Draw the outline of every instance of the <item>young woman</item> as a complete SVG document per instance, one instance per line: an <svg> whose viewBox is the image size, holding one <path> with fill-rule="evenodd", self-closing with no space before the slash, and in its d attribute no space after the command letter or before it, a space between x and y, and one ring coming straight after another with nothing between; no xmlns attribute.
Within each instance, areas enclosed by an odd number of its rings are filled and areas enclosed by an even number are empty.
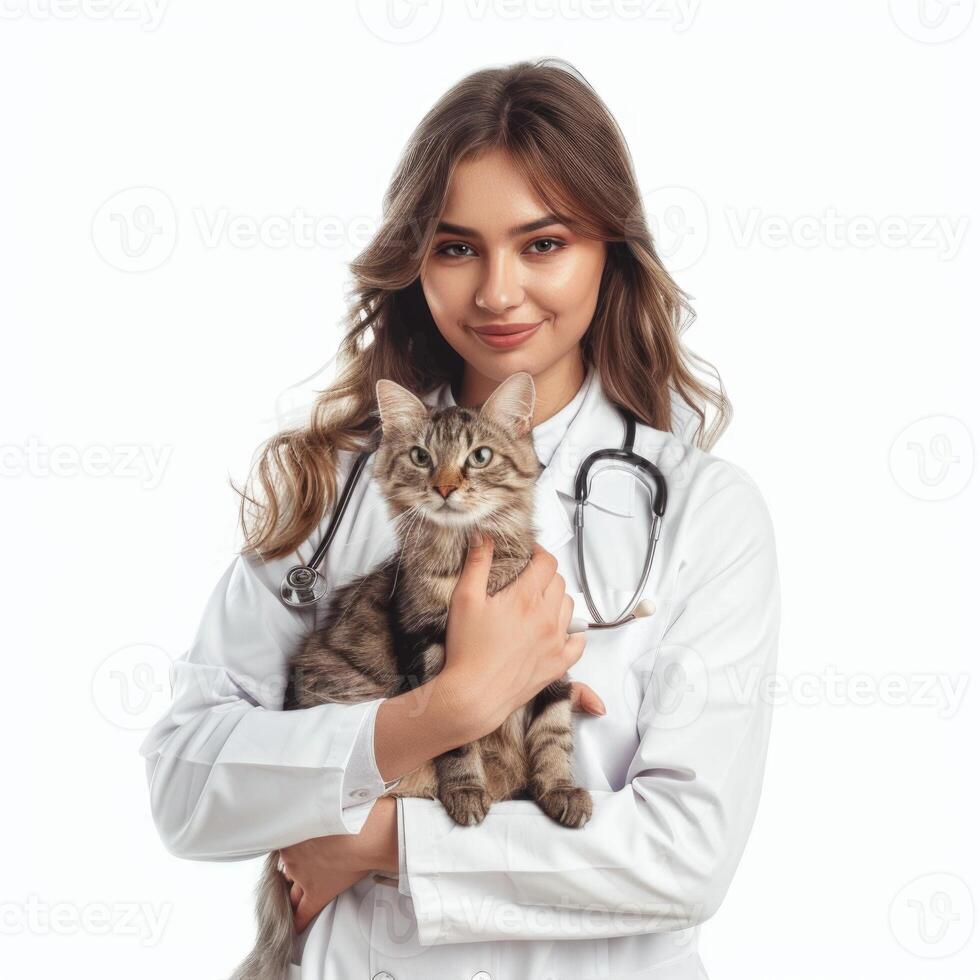
<svg viewBox="0 0 980 980"><path fill-rule="evenodd" d="M775 668L779 614L777 561L770 516L757 486L742 469L708 452L729 417L728 399L697 381L680 340L691 307L660 262L642 213L636 179L619 129L594 90L563 61L480 70L450 89L415 130L386 196L384 225L352 266L358 288L336 383L320 394L308 426L270 439L241 507L246 547L216 586L191 649L174 667L174 705L144 741L154 819L170 851L194 860L244 859L279 849L296 914L295 977L406 980L410 978L692 978L704 976L697 950L697 927L719 907L746 844L760 794L771 716L758 682ZM315 610L287 608L278 597L284 570L311 557L344 480L377 417L375 383L386 377L419 394L427 404L476 407L517 370L532 374L536 392L532 436L543 470L535 487L538 548L512 587L486 597L492 537L475 537L453 593L443 672L413 692L369 702L280 711L288 656L315 624ZM458 826L437 800L384 796L402 776L445 751L480 737L567 670L576 682L575 776L592 797L592 818L581 828L562 827L527 799L496 803L478 826ZM644 597L651 614L614 629L567 633L573 611L588 619L573 543L574 479L580 461L595 449L623 445L621 407L636 416L635 450L657 465L667 481L668 506ZM324 564L333 587L371 569L395 548L384 503L372 481L361 479ZM588 583L606 602L631 596L648 537L639 508L607 501L614 516ZM708 402L719 414L712 431L704 431Z"/></svg>

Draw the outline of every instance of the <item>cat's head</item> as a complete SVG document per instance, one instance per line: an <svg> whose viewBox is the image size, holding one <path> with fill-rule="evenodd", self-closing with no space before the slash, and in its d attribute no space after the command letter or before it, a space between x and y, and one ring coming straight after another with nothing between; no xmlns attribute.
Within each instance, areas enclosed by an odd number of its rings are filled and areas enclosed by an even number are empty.
<svg viewBox="0 0 980 980"><path fill-rule="evenodd" d="M373 472L394 513L406 516L401 528L406 531L415 525L411 513L439 527L466 534L472 527L515 533L527 526L532 508L533 488L541 470L530 433L536 392L531 374L522 371L511 375L497 387L478 410L455 406L431 410L409 390L388 379L378 380L376 387L382 433Z"/></svg>

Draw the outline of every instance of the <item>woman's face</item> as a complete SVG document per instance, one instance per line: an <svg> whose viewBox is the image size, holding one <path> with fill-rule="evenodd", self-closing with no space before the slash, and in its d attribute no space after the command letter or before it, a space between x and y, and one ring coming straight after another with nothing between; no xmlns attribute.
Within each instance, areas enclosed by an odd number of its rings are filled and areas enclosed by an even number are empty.
<svg viewBox="0 0 980 980"><path fill-rule="evenodd" d="M526 371L546 387L576 390L584 373L578 344L594 315L606 253L606 243L578 236L548 212L503 151L493 151L457 167L444 211L421 273L421 286L436 326L447 342L466 362L460 404L482 403L499 383L516 371ZM534 326L505 345L481 334L480 329L493 325L511 327L517 324Z"/></svg>

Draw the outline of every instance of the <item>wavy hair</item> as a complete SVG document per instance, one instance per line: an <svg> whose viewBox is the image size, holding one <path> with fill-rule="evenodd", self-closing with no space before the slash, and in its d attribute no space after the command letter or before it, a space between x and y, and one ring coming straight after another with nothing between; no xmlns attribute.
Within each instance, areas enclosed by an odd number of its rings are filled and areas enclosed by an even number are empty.
<svg viewBox="0 0 980 980"><path fill-rule="evenodd" d="M595 314L580 344L584 362L593 364L607 396L651 427L672 431L672 390L699 420L690 441L707 452L728 425L732 409L722 385L717 391L696 379L692 364L711 366L681 345L681 335L695 318L688 295L679 288L661 263L648 227L629 151L616 121L589 83L566 60L547 59L476 71L455 84L420 121L407 144L384 197L382 223L371 241L351 264L353 278L335 382L317 394L307 424L280 431L261 445L244 490L232 485L241 498L239 519L245 542L242 552L268 561L294 552L313 532L338 495L337 452L364 450L378 421L375 383L385 377L423 396L448 380L455 388L462 377L463 360L440 335L421 290L420 274L457 165L489 151L503 150L546 206L577 233L609 243ZM718 412L711 430L705 430L707 404Z"/></svg>

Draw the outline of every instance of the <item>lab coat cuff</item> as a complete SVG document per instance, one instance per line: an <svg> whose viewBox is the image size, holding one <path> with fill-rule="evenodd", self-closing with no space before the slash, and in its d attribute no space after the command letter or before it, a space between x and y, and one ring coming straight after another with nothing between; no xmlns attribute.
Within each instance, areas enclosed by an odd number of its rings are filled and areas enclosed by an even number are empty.
<svg viewBox="0 0 980 980"><path fill-rule="evenodd" d="M508 870L514 862L505 834L486 827L463 827L453 823L440 802L425 798L405 797L400 799L404 862L400 867L399 892L411 896L420 946L538 938L585 938L578 923L564 921L561 908L519 900ZM513 813L543 818L535 803L516 801ZM569 909L573 920L580 910Z"/></svg>
<svg viewBox="0 0 980 980"><path fill-rule="evenodd" d="M427 806L432 800L413 797L398 797L399 882L398 891L412 899L419 944L425 946L447 942L451 933L445 924L443 900L435 884L438 874L429 870L435 862L433 852L435 841L431 823L432 811Z"/></svg>
<svg viewBox="0 0 980 980"><path fill-rule="evenodd" d="M373 738L373 722L378 706L384 698L348 706L341 718L341 732L331 731L331 745L334 750L334 757L326 759L324 766L334 774L339 768L341 779L330 779L321 804L326 814L324 836L338 832L333 829L339 825L345 828L344 833L353 834L359 833L371 810L375 797L383 792L384 783L377 777L382 789L372 796L370 792L374 789L348 781L348 770L361 766L363 771L370 773L371 765L365 765L362 758L354 753L365 751L362 744L359 750L358 745L362 738ZM363 799L357 796L357 792L366 790L367 794ZM337 719L331 719L329 723L335 727ZM373 765L373 751L370 759Z"/></svg>
<svg viewBox="0 0 980 980"><path fill-rule="evenodd" d="M576 908L565 910L556 905L521 900L511 878L516 856L511 853L503 823L497 830L484 824L477 829L456 825L439 802L427 798L401 797L400 824L404 836L401 843L399 893L411 895L420 946L540 938L585 938L580 923L573 920L582 912ZM509 802L513 815L545 819L533 802ZM508 821L503 811L498 809L497 820Z"/></svg>
<svg viewBox="0 0 980 980"><path fill-rule="evenodd" d="M346 818L363 825L365 817L361 815L364 804L368 804L366 812L370 812L370 807L376 799L398 784L403 777L384 782L378 769L374 749L374 731L377 712L384 698L368 702L368 709L363 715L344 774L342 788L342 806Z"/></svg>
<svg viewBox="0 0 980 980"><path fill-rule="evenodd" d="M409 885L406 858L405 838L404 797L396 797L398 854L399 873L398 882L398 892L407 897L411 898L411 891Z"/></svg>

